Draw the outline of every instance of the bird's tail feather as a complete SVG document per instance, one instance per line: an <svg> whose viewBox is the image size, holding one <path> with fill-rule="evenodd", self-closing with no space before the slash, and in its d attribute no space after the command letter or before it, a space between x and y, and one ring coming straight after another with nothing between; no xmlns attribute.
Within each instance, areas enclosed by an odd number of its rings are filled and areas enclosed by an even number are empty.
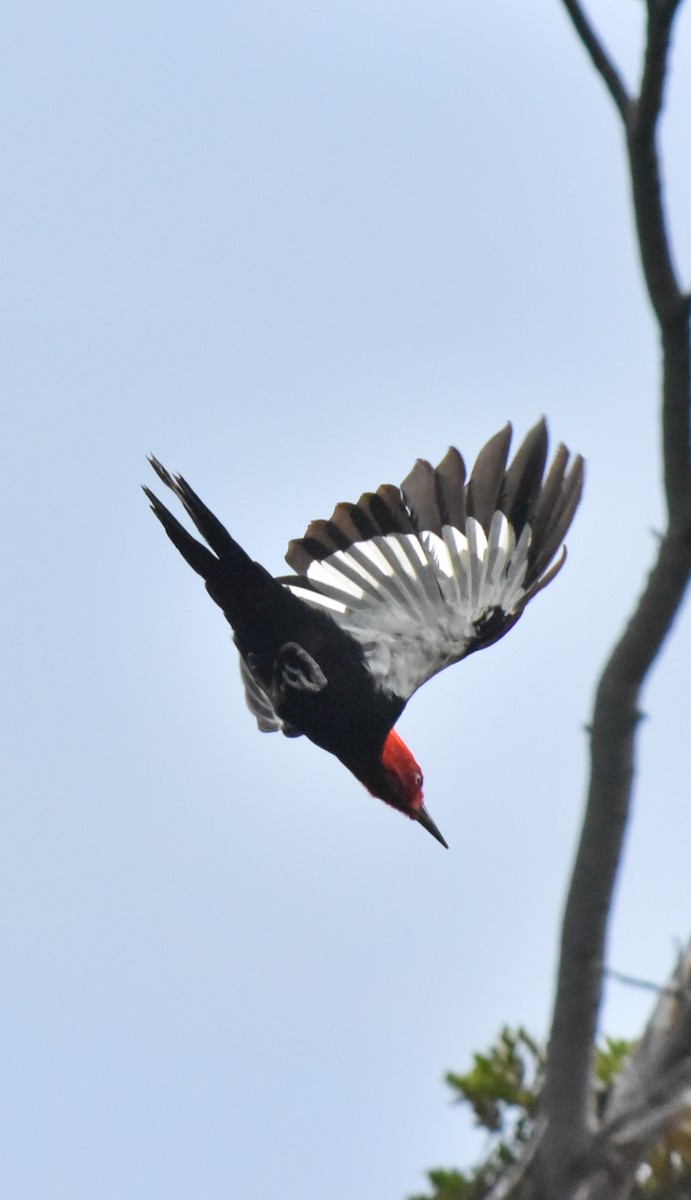
<svg viewBox="0 0 691 1200"><path fill-rule="evenodd" d="M192 536L147 486L143 489L155 514L163 526L168 536L185 560L205 581L210 596L219 606L234 629L241 623L267 585L276 586L271 576L258 564L251 559L181 476L172 474L152 455L149 460L158 477L178 498L196 528L211 549Z"/></svg>
<svg viewBox="0 0 691 1200"><path fill-rule="evenodd" d="M185 560L206 581L218 567L218 560L210 551L192 536L162 503L148 487L143 486L143 490L150 502L152 510L162 525L169 538Z"/></svg>
<svg viewBox="0 0 691 1200"><path fill-rule="evenodd" d="M221 562L233 566L236 570L239 566L252 564L252 560L232 537L221 523L202 501L182 476L172 474L152 455L149 461L163 483L172 490L182 504L185 510L199 532Z"/></svg>

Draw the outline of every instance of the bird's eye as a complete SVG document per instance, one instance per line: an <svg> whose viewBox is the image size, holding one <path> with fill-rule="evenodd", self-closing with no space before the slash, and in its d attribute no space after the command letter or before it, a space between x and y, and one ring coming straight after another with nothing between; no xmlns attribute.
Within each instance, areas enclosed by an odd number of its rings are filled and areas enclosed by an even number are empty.
<svg viewBox="0 0 691 1200"><path fill-rule="evenodd" d="M415 772L413 776L413 781L416 787L420 787L423 782L423 778L420 772Z"/></svg>

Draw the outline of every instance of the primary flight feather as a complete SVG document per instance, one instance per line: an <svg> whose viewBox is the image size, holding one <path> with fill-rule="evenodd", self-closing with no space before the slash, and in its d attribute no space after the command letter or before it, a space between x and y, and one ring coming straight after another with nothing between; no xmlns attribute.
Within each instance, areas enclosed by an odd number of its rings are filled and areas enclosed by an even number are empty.
<svg viewBox="0 0 691 1200"><path fill-rule="evenodd" d="M507 425L483 447L467 480L463 457L452 447L436 468L419 459L400 487L383 485L354 504L338 504L330 519L311 522L303 538L291 542L285 557L294 574L275 578L246 554L180 475L172 475L154 458L149 459L160 480L174 492L207 545L194 538L148 488L144 489L156 515L181 555L200 576L234 631L247 702L261 730L306 737L334 755L375 795L424 826L443 846L447 844L424 806L421 768L393 728L412 693L434 674L498 640L517 622L530 599L553 579L565 560L563 542L582 494L584 463L560 444L546 475L547 429L544 419L529 432L507 469L512 426Z"/></svg>

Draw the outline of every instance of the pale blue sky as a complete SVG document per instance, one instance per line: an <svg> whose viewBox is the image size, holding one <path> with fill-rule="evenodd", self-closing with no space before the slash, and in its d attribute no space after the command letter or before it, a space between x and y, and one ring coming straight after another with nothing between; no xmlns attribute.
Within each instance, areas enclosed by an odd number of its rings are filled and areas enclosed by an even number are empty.
<svg viewBox="0 0 691 1200"><path fill-rule="evenodd" d="M5 13L2 56L2 352L4 521L2 753L0 1068L0 1192L14 1200L209 1200L279 1194L286 1200L397 1200L422 1187L425 1168L468 1161L478 1142L440 1081L445 1069L462 1070L506 1020L544 1033L551 997L558 920L584 789L587 722L595 674L651 559L662 510L657 464L656 337L638 279L618 123L557 2L389 2L49 4L27 1ZM279 573L287 541L341 500L405 475L417 455L438 459L451 441L469 458L510 417L519 437L544 412L554 436L588 458L588 485L564 572L502 644L438 678L411 702L400 728L425 771L427 805L452 847L449 851L365 793L338 763L309 744L258 734L244 704L225 621L157 527L139 490L149 450L186 476L252 554ZM642 976L662 979L691 923L688 786L689 613L646 690L635 814L614 922L611 965ZM675 246L689 284L691 20L682 12L665 134ZM592 6L631 77L640 39L641 5L605 0ZM618 1035L638 1031L650 997L610 987L605 1027Z"/></svg>

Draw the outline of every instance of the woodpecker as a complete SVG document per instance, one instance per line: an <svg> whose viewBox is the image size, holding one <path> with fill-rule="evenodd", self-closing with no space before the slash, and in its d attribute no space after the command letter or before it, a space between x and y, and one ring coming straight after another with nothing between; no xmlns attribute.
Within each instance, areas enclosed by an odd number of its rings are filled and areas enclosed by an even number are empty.
<svg viewBox="0 0 691 1200"><path fill-rule="evenodd" d="M180 475L171 475L153 455L149 460L159 479L174 493L206 545L193 537L147 486L144 490L167 535L189 565L203 578L208 592L232 627L247 703L261 731L280 731L289 738L302 735L337 757L372 794L419 823L444 846L448 845L424 805L422 769L394 728L411 695L436 673L499 640L517 623L529 601L555 577L566 559L563 542L583 492L584 462L560 444L545 475L549 440L544 418L528 434L507 468L512 430L509 423L484 445L468 478L461 454L452 446L436 468L420 458L399 487L386 484L362 495L357 503L338 503L330 519L312 521L303 537L290 542L285 558L293 574L276 577L250 558Z"/></svg>

